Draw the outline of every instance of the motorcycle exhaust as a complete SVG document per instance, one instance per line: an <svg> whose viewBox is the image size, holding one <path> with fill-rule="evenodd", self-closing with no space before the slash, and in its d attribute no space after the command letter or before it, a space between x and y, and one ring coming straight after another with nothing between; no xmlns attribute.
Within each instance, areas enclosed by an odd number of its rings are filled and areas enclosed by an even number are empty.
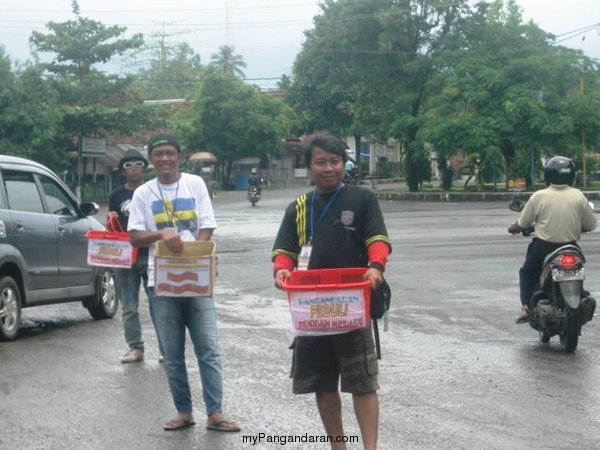
<svg viewBox="0 0 600 450"><path fill-rule="evenodd" d="M543 329L549 329L553 328L556 321L557 315L557 311L555 307L551 305L549 299L540 299L537 303L536 308L540 323Z"/></svg>

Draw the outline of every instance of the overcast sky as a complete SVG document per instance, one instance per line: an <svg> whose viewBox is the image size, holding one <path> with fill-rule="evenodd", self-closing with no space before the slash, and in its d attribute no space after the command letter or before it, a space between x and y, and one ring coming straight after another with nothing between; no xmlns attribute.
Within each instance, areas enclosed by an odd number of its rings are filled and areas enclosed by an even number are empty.
<svg viewBox="0 0 600 450"><path fill-rule="evenodd" d="M282 74L290 75L293 62L304 40L303 31L312 27L312 18L319 13L318 0L79 0L80 14L108 25L117 24L126 26L129 33L142 32L147 42L156 41L160 35L169 43L188 42L201 58L202 63L208 63L221 45L232 44L247 64L245 74L251 82L265 88L274 87ZM600 59L600 0L518 0L526 20L533 19L542 29L561 37L563 45L583 50L589 56ZM71 0L0 0L0 42L12 59L21 61L31 59L28 40L32 30L46 31L45 24L49 21L60 22L71 19ZM583 34L572 37L574 30L582 30L597 25ZM140 66L129 66L118 69L125 71L136 71Z"/></svg>

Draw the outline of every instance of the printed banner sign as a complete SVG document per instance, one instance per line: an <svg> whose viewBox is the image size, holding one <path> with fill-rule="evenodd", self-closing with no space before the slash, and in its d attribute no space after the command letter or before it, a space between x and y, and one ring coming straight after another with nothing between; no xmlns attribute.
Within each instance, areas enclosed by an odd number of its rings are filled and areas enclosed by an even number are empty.
<svg viewBox="0 0 600 450"><path fill-rule="evenodd" d="M290 311L292 318L292 326L297 335L337 334L342 333L367 326L369 318L365 305L364 288L351 288L353 289L292 291L288 291Z"/></svg>
<svg viewBox="0 0 600 450"><path fill-rule="evenodd" d="M87 261L88 265L108 267L125 268L130 268L135 263L137 256L137 248L132 247L128 240L112 240L106 239L88 238L88 248Z"/></svg>
<svg viewBox="0 0 600 450"><path fill-rule="evenodd" d="M212 296L213 264L214 257L210 256L190 258L163 257L155 256L155 296L185 297Z"/></svg>

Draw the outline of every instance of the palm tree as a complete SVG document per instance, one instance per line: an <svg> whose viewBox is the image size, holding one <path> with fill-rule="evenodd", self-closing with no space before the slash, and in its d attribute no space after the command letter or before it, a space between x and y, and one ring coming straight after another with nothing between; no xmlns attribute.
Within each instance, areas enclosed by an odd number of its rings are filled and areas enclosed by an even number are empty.
<svg viewBox="0 0 600 450"><path fill-rule="evenodd" d="M241 68L245 68L246 64L243 60L242 56L238 54L234 54L234 47L232 46L224 45L219 48L219 53L212 54L211 58L212 60L211 65L218 67L218 68L222 74L229 74L237 76L244 79L245 75Z"/></svg>

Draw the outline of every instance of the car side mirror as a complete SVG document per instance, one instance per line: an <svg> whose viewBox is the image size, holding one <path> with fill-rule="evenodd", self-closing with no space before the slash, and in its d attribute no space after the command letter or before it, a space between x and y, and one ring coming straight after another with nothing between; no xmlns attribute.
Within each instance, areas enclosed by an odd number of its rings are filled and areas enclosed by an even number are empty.
<svg viewBox="0 0 600 450"><path fill-rule="evenodd" d="M97 203L93 202L85 202L80 205L81 210L84 214L86 216L92 215L96 214L99 210L99 206Z"/></svg>
<svg viewBox="0 0 600 450"><path fill-rule="evenodd" d="M509 204L509 208L511 211L520 212L521 212L524 206L523 202L520 200L514 199L516 200L512 200Z"/></svg>

